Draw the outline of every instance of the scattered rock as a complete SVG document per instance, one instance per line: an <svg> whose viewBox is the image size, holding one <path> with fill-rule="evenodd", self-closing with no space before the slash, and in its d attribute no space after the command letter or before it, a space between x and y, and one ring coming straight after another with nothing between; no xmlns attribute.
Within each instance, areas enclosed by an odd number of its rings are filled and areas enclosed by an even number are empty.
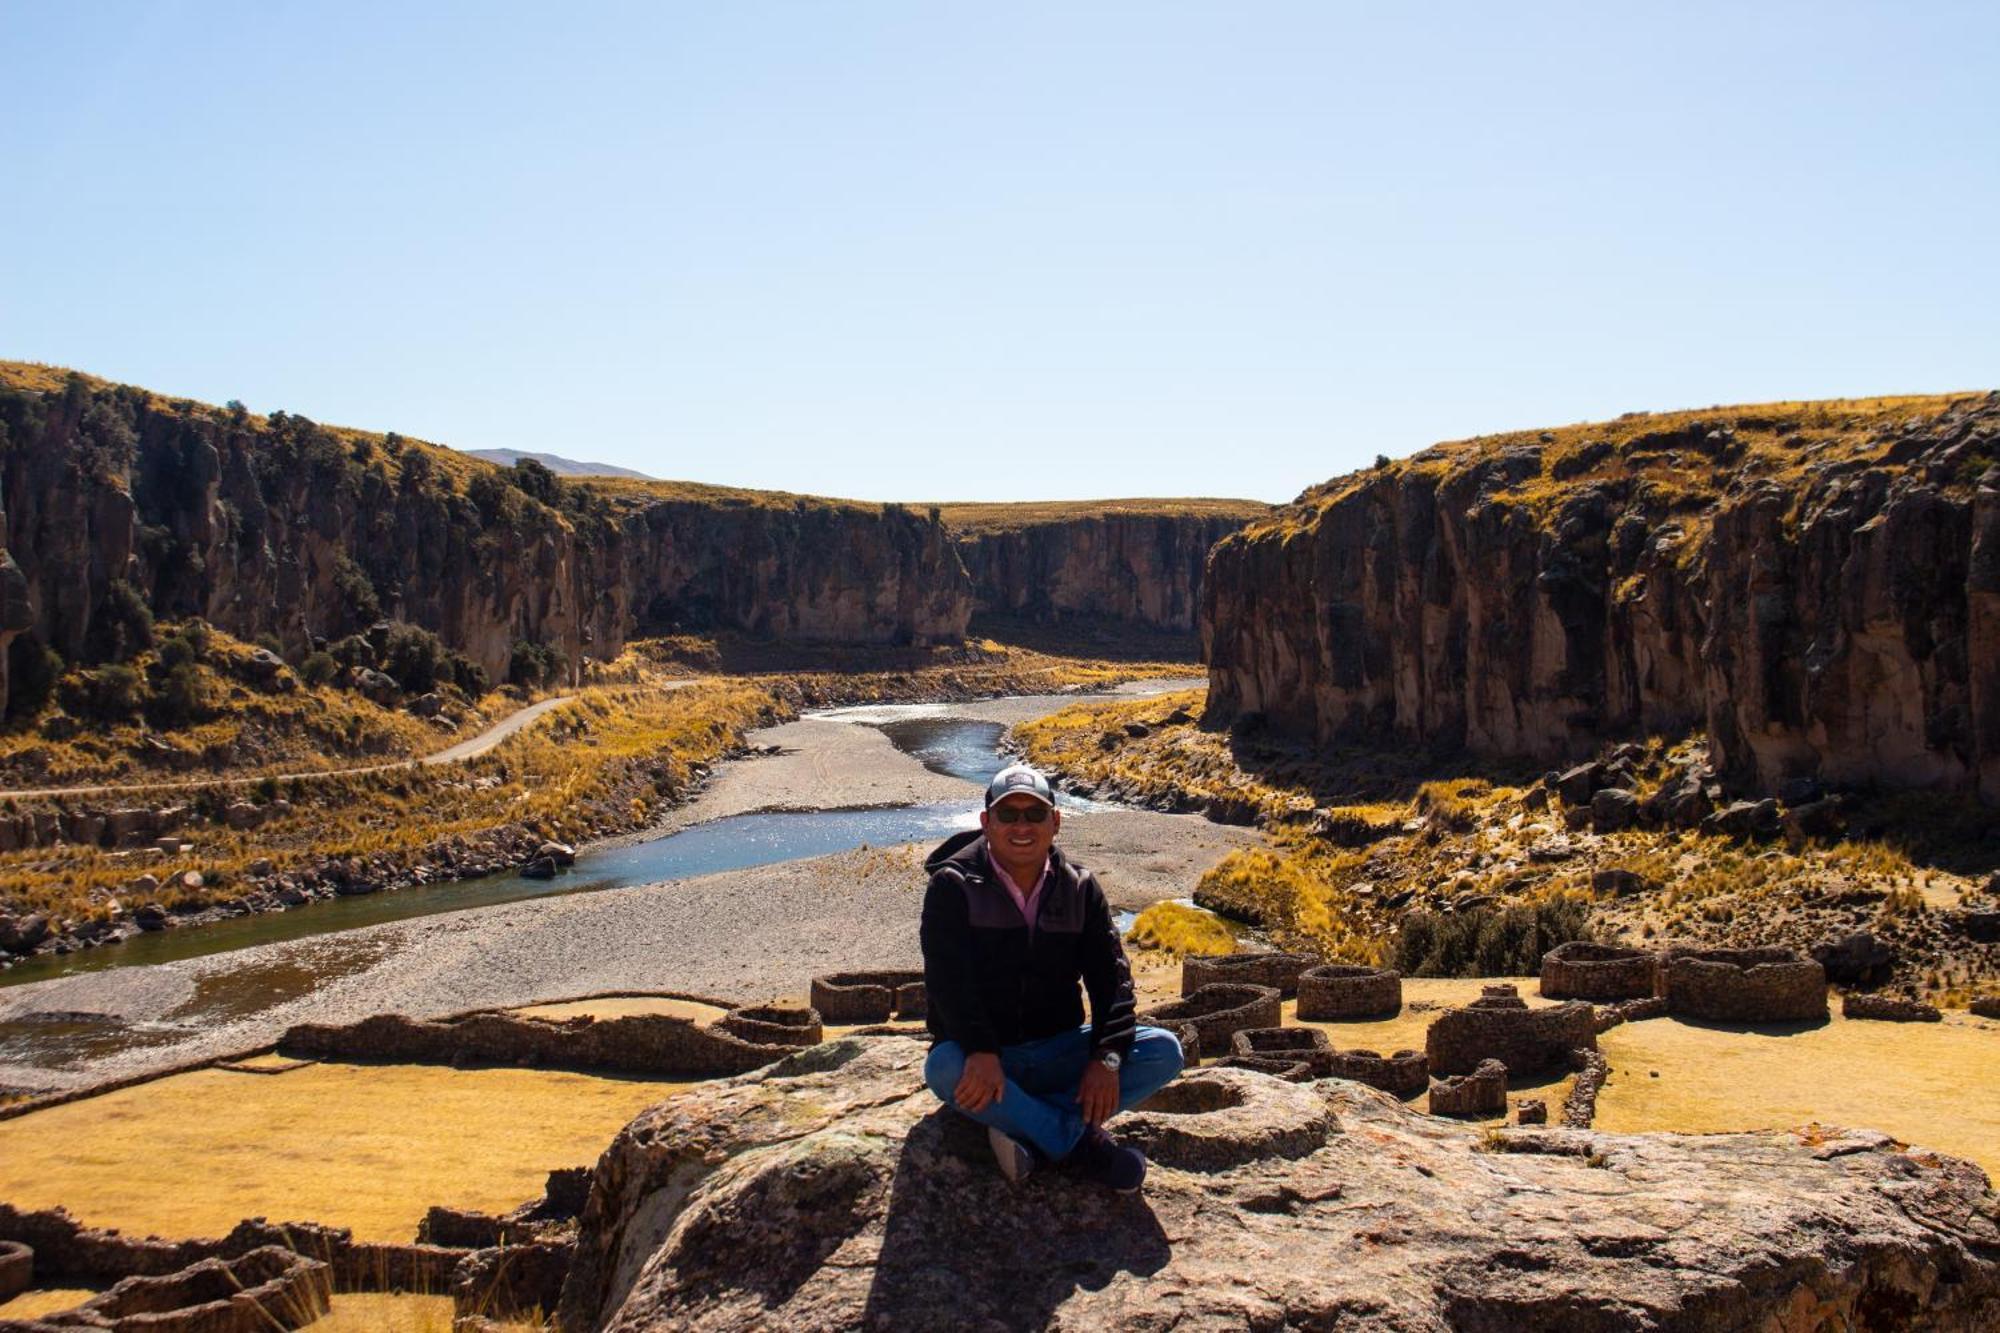
<svg viewBox="0 0 2000 1333"><path fill-rule="evenodd" d="M1872 986L1887 981L1893 971L1898 955L1896 949L1864 930L1811 948L1810 955L1824 967L1828 981L1839 985Z"/></svg>
<svg viewBox="0 0 2000 1333"><path fill-rule="evenodd" d="M1857 994L1843 996L1842 1011L1845 1018L1900 1022L1940 1022L1943 1015L1935 1006L1914 1000L1885 996Z"/></svg>
<svg viewBox="0 0 2000 1333"><path fill-rule="evenodd" d="M567 868L574 864L576 857L575 849L567 844L551 840L542 843L536 853L536 859L547 859L553 861L557 866Z"/></svg>
<svg viewBox="0 0 2000 1333"><path fill-rule="evenodd" d="M32 951L51 934L47 916L38 912L18 916L0 915L0 949L17 954L26 954Z"/></svg>
<svg viewBox="0 0 2000 1333"><path fill-rule="evenodd" d="M1592 873L1592 890L1599 894L1617 896L1628 896L1652 891L1657 886L1646 877L1630 870L1621 868L1605 868Z"/></svg>
<svg viewBox="0 0 2000 1333"><path fill-rule="evenodd" d="M1516 1104L1516 1123L1520 1125L1540 1125L1547 1123L1548 1113L1546 1102L1538 1098L1524 1098Z"/></svg>
<svg viewBox="0 0 2000 1333"><path fill-rule="evenodd" d="M1637 822L1639 803L1637 797L1629 790L1617 786L1599 789L1591 798L1591 822L1594 830L1601 833L1616 832L1630 827Z"/></svg>
<svg viewBox="0 0 2000 1333"><path fill-rule="evenodd" d="M172 922L165 909L157 903L148 903L139 907L134 914L134 922L143 931L152 932L166 929Z"/></svg>
<svg viewBox="0 0 2000 1333"><path fill-rule="evenodd" d="M1778 803L1773 798L1759 801L1738 801L1702 820L1702 830L1714 834L1741 837L1773 837L1780 831L1782 824Z"/></svg>

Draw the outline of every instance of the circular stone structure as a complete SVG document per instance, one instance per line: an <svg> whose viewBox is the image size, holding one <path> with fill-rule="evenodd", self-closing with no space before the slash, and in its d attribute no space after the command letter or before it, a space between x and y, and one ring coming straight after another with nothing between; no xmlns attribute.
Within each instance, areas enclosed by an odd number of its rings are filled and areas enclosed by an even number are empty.
<svg viewBox="0 0 2000 1333"><path fill-rule="evenodd" d="M1231 1035L1231 1049L1233 1056L1306 1062L1316 1076L1324 1073L1333 1053L1331 1044L1325 1032L1315 1028L1285 1027L1241 1029Z"/></svg>
<svg viewBox="0 0 2000 1333"><path fill-rule="evenodd" d="M1249 1028L1276 1028L1282 1024L1281 995L1277 988L1250 984L1220 983L1206 986L1189 996L1137 1015L1140 1023L1174 1030L1184 1025L1196 1029L1198 1050L1219 1053L1229 1051L1234 1032Z"/></svg>
<svg viewBox="0 0 2000 1333"><path fill-rule="evenodd" d="M1670 951L1665 962L1666 994L1671 1014L1713 1022L1740 1024L1823 1021L1828 1017L1827 987L1823 965L1807 956L1781 948Z"/></svg>
<svg viewBox="0 0 2000 1333"><path fill-rule="evenodd" d="M893 1018L914 1019L925 1017L927 1000L921 971L884 971L839 972L813 978L810 984L811 1007L818 1011L825 1023L840 1025L885 1023Z"/></svg>
<svg viewBox="0 0 2000 1333"><path fill-rule="evenodd" d="M1189 955L1183 961L1181 976L1181 995L1187 997L1206 985L1233 983L1269 986L1278 989L1283 999L1297 996L1300 976L1311 964L1311 960L1303 955L1277 952L1219 955Z"/></svg>
<svg viewBox="0 0 2000 1333"><path fill-rule="evenodd" d="M4 1303L33 1285L34 1257L31 1247L19 1242L0 1240L0 1303Z"/></svg>
<svg viewBox="0 0 2000 1333"><path fill-rule="evenodd" d="M1570 1051L1597 1048L1595 1014L1591 1005L1577 1000L1542 1008L1529 1008L1511 985L1486 986L1481 998L1462 1008L1450 1009L1428 1027L1425 1044L1432 1075L1473 1074L1487 1059L1498 1060L1516 1075L1570 1068Z"/></svg>
<svg viewBox="0 0 2000 1333"><path fill-rule="evenodd" d="M1230 1055L1217 1062L1215 1068L1244 1069L1273 1076L1287 1082L1296 1083L1310 1082L1314 1077L1313 1067L1304 1061L1289 1061L1281 1057Z"/></svg>
<svg viewBox="0 0 2000 1333"><path fill-rule="evenodd" d="M818 1044L824 1038L821 1014L811 1007L775 1005L744 1006L730 1011L717 1021L717 1027L754 1044L790 1047L806 1047Z"/></svg>
<svg viewBox="0 0 2000 1333"><path fill-rule="evenodd" d="M1403 1049L1386 1056L1371 1050L1335 1050L1329 1059L1326 1075L1361 1083L1400 1098L1408 1098L1423 1092L1430 1086L1430 1064L1425 1052Z"/></svg>
<svg viewBox="0 0 2000 1333"><path fill-rule="evenodd" d="M1355 965L1326 964L1311 968L1299 976L1297 1016L1301 1021L1336 1021L1368 1017L1393 1016L1402 1008L1401 974L1393 970Z"/></svg>
<svg viewBox="0 0 2000 1333"><path fill-rule="evenodd" d="M1545 998L1608 1002L1653 997L1657 992L1659 977L1659 956L1654 952L1623 946L1573 940L1547 952L1541 960L1540 993Z"/></svg>
<svg viewBox="0 0 2000 1333"><path fill-rule="evenodd" d="M1335 1124L1327 1105L1311 1088L1266 1077L1248 1070L1213 1067L1192 1072L1170 1083L1119 1121L1118 1138L1140 1148L1153 1161L1176 1169L1201 1172L1220 1171L1257 1160L1302 1158L1323 1147Z"/></svg>

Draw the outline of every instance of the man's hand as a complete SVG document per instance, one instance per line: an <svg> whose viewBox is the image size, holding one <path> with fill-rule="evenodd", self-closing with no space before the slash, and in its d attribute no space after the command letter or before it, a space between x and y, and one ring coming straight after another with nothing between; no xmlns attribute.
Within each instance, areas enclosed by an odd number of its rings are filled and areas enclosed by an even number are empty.
<svg viewBox="0 0 2000 1333"><path fill-rule="evenodd" d="M992 1052L978 1052L967 1056L963 1073L954 1091L954 1099L959 1107L969 1113L977 1113L1004 1098L1004 1076L999 1056Z"/></svg>
<svg viewBox="0 0 2000 1333"><path fill-rule="evenodd" d="M1120 1087L1119 1075L1093 1057L1086 1064L1077 1095L1081 1112L1088 1125L1099 1126L1117 1110Z"/></svg>

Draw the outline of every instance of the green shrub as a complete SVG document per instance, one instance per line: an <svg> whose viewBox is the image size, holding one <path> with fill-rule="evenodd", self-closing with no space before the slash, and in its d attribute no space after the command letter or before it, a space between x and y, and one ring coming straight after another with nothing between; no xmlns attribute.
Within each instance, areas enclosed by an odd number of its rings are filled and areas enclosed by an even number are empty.
<svg viewBox="0 0 2000 1333"><path fill-rule="evenodd" d="M509 682L531 689L559 681L567 669L567 659L561 649L552 645L526 640L517 640L512 650L509 667Z"/></svg>
<svg viewBox="0 0 2000 1333"><path fill-rule="evenodd" d="M299 675L307 685L316 687L328 684L338 672L340 665L330 653L322 650L310 653L300 664Z"/></svg>
<svg viewBox="0 0 2000 1333"><path fill-rule="evenodd" d="M99 662L122 662L153 645L153 615L143 596L126 580L116 579L111 581L91 620L86 639L86 649L91 660Z"/></svg>
<svg viewBox="0 0 2000 1333"><path fill-rule="evenodd" d="M130 718L138 711L144 695L140 673L129 665L115 663L68 677L58 687L58 697L65 711L76 717L104 721L122 721Z"/></svg>
<svg viewBox="0 0 2000 1333"><path fill-rule="evenodd" d="M10 721L36 717L48 702L65 665L60 655L30 635L21 635L8 646L8 693L6 701L6 718Z"/></svg>
<svg viewBox="0 0 2000 1333"><path fill-rule="evenodd" d="M171 666L146 702L145 711L149 722L161 729L168 730L205 719L211 711L209 691L199 668L191 659ZM177 639L169 642L185 642Z"/></svg>
<svg viewBox="0 0 2000 1333"><path fill-rule="evenodd" d="M390 626L383 653L384 670L409 694L423 694L434 690L439 682L452 678L452 656L437 636L422 627L397 621Z"/></svg>
<svg viewBox="0 0 2000 1333"><path fill-rule="evenodd" d="M1537 904L1467 911L1448 915L1414 913L1405 918L1395 940L1395 969L1412 976L1455 977L1531 975L1539 971L1541 956L1563 942L1590 939L1587 901L1562 895Z"/></svg>
<svg viewBox="0 0 2000 1333"><path fill-rule="evenodd" d="M351 668L372 667L376 659L374 647L365 636L357 635L348 636L331 644L328 651L338 666Z"/></svg>

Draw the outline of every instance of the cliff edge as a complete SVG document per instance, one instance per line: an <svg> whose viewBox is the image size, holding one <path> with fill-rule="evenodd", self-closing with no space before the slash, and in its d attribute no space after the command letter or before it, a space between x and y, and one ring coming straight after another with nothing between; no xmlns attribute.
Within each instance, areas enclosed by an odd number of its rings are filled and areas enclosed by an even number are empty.
<svg viewBox="0 0 2000 1333"><path fill-rule="evenodd" d="M1772 790L1787 778L1970 791L2000 803L2000 393L1722 408L1456 442L1315 488L1278 515L1221 541L1207 566L1201 626L1211 668L1207 721L1226 724L1248 716L1314 739L1412 742L1506 758L1552 761L1593 751L1608 736L1707 732L1718 767L1733 782Z"/></svg>

